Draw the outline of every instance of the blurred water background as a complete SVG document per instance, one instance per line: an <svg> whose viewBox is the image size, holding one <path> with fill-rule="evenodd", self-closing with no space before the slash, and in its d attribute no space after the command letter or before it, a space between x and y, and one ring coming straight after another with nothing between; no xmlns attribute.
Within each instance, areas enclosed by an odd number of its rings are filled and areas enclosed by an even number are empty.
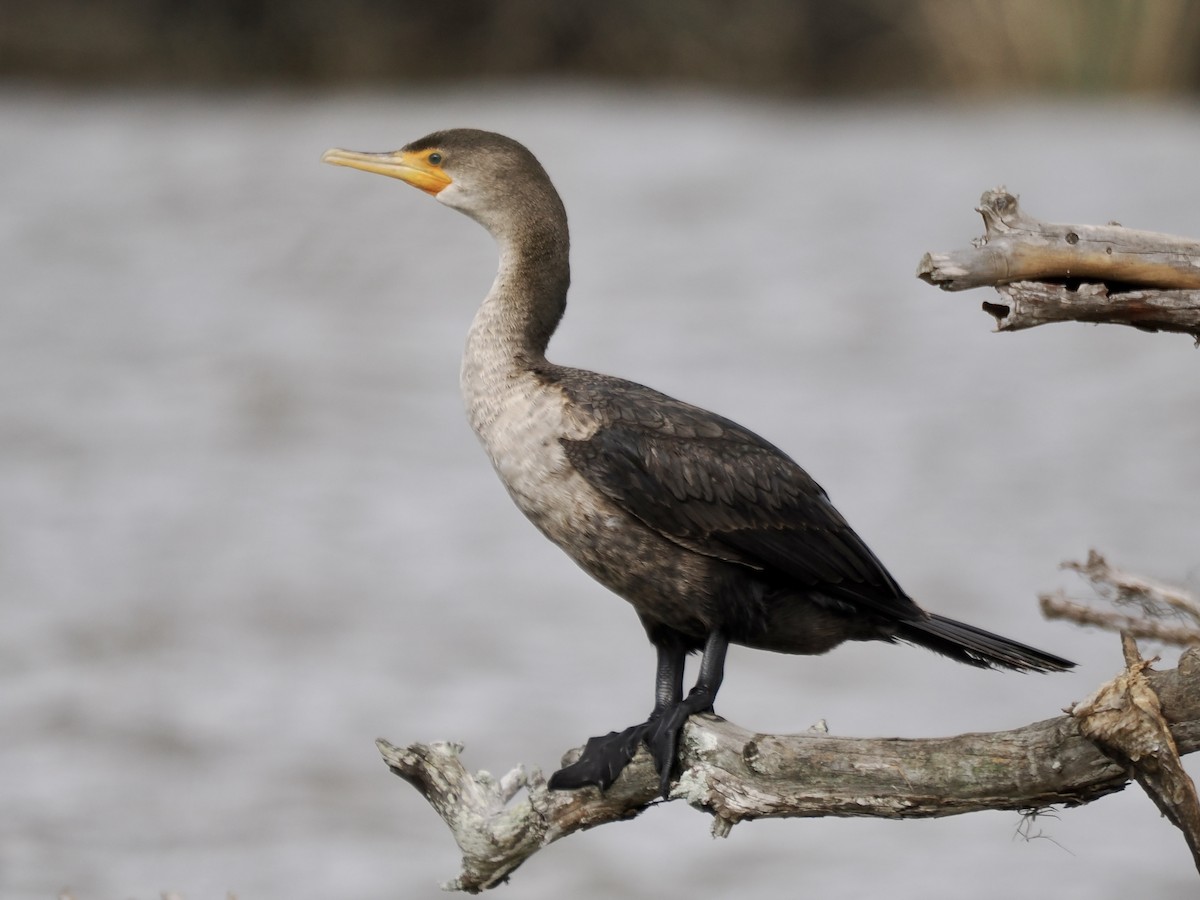
<svg viewBox="0 0 1200 900"><path fill-rule="evenodd" d="M1116 638L1039 620L1035 593L1072 582L1055 567L1095 546L1129 569L1200 587L1196 496L1200 493L1200 359L1188 338L1077 324L997 336L979 305L989 292L944 295L912 277L922 252L960 247L983 229L972 207L983 190L1005 183L1038 218L1200 234L1200 119L1184 95L827 98L543 77L530 81L412 82L339 88L105 86L11 79L0 87L0 273L0 897L151 898L168 889L199 898L434 897L459 860L448 831L413 790L383 768L372 741L462 740L469 768L556 767L561 751L643 716L651 701L653 654L629 608L582 575L513 510L464 421L457 393L458 357L468 323L494 272L495 250L481 228L400 184L318 164L326 146L389 150L440 126L498 129L526 142L546 165L568 204L575 248L571 305L551 358L631 377L736 418L798 457L912 594L929 607L1077 659L1079 672L1054 678L977 672L911 648L852 644L818 660L733 650L718 711L747 728L787 733L825 718L836 734L925 736L1007 728L1055 715L1121 667ZM535 856L501 893L522 898L788 895L1000 898L1051 891L1060 900L1195 896L1195 873L1181 838L1136 788L1037 823L1026 841L1015 813L922 822L811 820L744 824L714 843L705 817L677 803L565 841Z"/></svg>

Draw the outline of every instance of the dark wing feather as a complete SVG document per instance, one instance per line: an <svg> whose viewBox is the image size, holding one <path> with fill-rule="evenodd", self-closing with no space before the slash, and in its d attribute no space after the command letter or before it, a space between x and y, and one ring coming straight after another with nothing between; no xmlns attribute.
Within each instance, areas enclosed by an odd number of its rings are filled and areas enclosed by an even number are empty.
<svg viewBox="0 0 1200 900"><path fill-rule="evenodd" d="M759 569L769 576L894 619L917 620L924 615L830 502L826 493L801 467L773 445L730 420L633 383L572 370L557 370L554 378L573 400L603 423L591 439L561 441L570 462L596 489L659 533L696 552Z"/></svg>

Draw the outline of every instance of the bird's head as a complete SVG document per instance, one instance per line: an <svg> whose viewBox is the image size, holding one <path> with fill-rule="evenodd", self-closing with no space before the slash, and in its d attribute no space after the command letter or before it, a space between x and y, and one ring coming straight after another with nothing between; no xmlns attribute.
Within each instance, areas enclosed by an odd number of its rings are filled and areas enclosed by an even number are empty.
<svg viewBox="0 0 1200 900"><path fill-rule="evenodd" d="M444 204L474 218L499 237L507 234L514 223L561 213L561 202L542 166L523 145L502 135L474 129L451 129L432 133L395 151L376 153L331 149L321 157L324 162L394 177L426 192Z"/></svg>

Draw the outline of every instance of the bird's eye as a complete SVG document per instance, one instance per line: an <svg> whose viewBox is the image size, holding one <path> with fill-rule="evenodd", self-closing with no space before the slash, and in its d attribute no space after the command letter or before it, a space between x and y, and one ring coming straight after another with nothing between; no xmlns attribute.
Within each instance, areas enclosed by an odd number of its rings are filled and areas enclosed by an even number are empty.
<svg viewBox="0 0 1200 900"><path fill-rule="evenodd" d="M428 155L427 159L430 164L436 166L441 164L443 158L441 154L437 152L433 152Z"/></svg>

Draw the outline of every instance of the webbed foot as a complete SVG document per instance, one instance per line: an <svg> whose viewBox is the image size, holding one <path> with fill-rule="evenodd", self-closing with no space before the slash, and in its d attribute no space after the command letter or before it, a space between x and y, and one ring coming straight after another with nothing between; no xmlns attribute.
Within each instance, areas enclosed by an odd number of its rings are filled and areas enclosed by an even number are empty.
<svg viewBox="0 0 1200 900"><path fill-rule="evenodd" d="M568 790L593 785L604 791L612 784L631 760L644 740L646 732L651 723L647 722L602 736L589 738L578 761L554 773L548 781L548 787L553 790Z"/></svg>
<svg viewBox="0 0 1200 900"><path fill-rule="evenodd" d="M650 752L660 779L660 792L664 800L668 798L679 745L679 737L686 722L693 713L712 711L711 696L693 691L687 698L652 716L647 722L588 740L580 757L576 762L554 773L548 781L548 787L555 790L576 789L591 785L607 790L636 754L640 745L644 744Z"/></svg>

